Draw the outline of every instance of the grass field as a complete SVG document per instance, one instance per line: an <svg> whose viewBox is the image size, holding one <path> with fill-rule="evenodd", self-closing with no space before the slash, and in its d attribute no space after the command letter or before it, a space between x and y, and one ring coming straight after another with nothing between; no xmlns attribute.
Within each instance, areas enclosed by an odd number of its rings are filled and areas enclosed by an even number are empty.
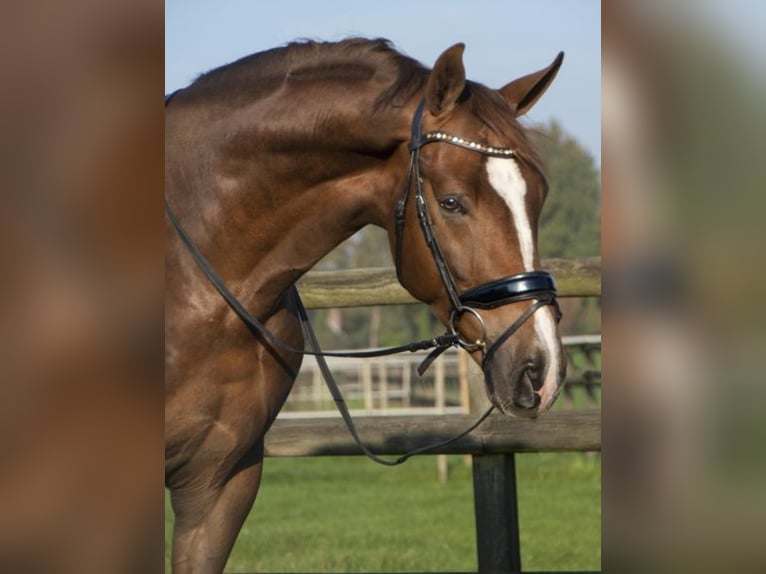
<svg viewBox="0 0 766 574"><path fill-rule="evenodd" d="M423 456L411 460L401 467L385 468L358 457L268 459L259 498L241 533L227 567L227 572L300 572L476 570L476 561L471 470L462 456L449 457L450 479L445 485L438 482L435 457ZM600 456L575 453L516 454L519 489L522 561L524 570L600 570L601 499L600 494ZM169 559L169 540L173 515L166 503L166 565Z"/></svg>

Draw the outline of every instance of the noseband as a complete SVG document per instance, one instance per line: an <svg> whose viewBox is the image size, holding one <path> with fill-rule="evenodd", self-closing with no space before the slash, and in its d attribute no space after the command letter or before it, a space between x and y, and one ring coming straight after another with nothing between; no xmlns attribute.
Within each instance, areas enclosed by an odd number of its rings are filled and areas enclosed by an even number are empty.
<svg viewBox="0 0 766 574"><path fill-rule="evenodd" d="M458 336L458 344L469 352L480 350L484 352L483 366L487 365L497 349L542 306L551 305L555 308L557 321L562 317L556 297L557 293L555 281L549 272L541 270L530 271L499 279L479 285L461 293L450 270L437 239L432 218L425 199L419 159L421 147L431 143L446 143L488 156L512 159L517 157L515 150L487 145L456 135L441 131L431 131L423 134L421 126L425 100L421 100L413 118L410 144L410 164L402 195L397 203L395 211L395 262L398 280L402 283L403 234L406 217L406 208L413 189L417 216L424 238L434 260L451 307L448 325L450 333ZM486 329L482 316L476 309L492 309L508 304L530 300L535 302L487 348ZM481 336L474 342L465 341L457 333L456 323L466 313L474 317L481 329ZM436 348L417 370L424 371L445 348Z"/></svg>

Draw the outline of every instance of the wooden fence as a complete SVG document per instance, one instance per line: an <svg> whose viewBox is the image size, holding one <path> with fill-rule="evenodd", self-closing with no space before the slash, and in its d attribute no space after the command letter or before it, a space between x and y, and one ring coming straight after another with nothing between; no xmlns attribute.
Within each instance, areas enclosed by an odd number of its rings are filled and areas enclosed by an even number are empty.
<svg viewBox="0 0 766 574"><path fill-rule="evenodd" d="M297 284L306 307L310 309L417 303L398 282L394 268L366 268L341 271L313 271L306 274ZM599 257L573 259L546 259L542 261L542 266L553 274L556 280L560 297L592 297L601 295L601 261Z"/></svg>
<svg viewBox="0 0 766 574"><path fill-rule="evenodd" d="M327 357L326 361L345 397L356 416L393 415L466 414L477 409L471 407L471 397L481 399L483 394L481 381L473 390L468 378L480 378L480 374L472 371L473 364L467 354L456 348L451 348L438 357L423 377L418 377L416 369L428 354L428 350L370 359ZM559 402L568 407L597 407L599 403L600 385L600 334L561 337L569 361L566 384ZM327 390L316 359L307 355L303 360L301 371L279 416L283 418L292 418L338 416L337 410Z"/></svg>
<svg viewBox="0 0 766 574"><path fill-rule="evenodd" d="M599 451L601 447L601 418L599 409L554 411L537 420L516 419L493 413L475 432L450 445L436 450L433 454L463 454L472 455L478 562L479 574L521 572L520 546L514 453L553 451ZM309 273L298 285L308 308L345 307L410 303L416 302L398 285L393 269L359 269L354 271ZM385 425L376 417L358 418L356 423L363 440L374 452L385 455L400 455L420 446L437 443L458 434L470 425L475 416L449 414L436 416L385 416ZM276 421L266 437L266 456L334 456L362 454L340 418L302 418ZM555 274L561 297L600 296L600 258L543 261L543 266Z"/></svg>

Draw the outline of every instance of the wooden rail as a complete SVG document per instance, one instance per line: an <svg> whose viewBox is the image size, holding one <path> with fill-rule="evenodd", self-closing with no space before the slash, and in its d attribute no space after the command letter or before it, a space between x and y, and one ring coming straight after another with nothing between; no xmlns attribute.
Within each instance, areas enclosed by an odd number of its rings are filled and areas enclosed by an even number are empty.
<svg viewBox="0 0 766 574"><path fill-rule="evenodd" d="M600 411L596 409L582 410L554 411L536 420L514 418L494 413L474 432L451 445L435 450L432 454L468 454L475 455L549 451L600 451L601 442ZM400 455L419 447L440 442L455 436L470 426L476 417L469 415L431 415L405 416L361 417L355 421L361 437L372 451L385 455ZM340 417L334 418L292 419L283 420L277 419L266 437L266 456L341 456L362 454Z"/></svg>
<svg viewBox="0 0 766 574"><path fill-rule="evenodd" d="M537 420L513 418L494 413L474 432L450 445L434 450L440 454L472 454L477 548L478 574L522 573L515 459L516 452L561 451L596 451L601 449L601 419L599 409L554 411ZM473 423L474 417L467 415L433 415L429 416L364 417L355 420L363 441L376 453L382 455L400 455L418 447L439 442L457 435ZM266 437L266 456L334 456L363 454L350 436L342 419L323 419L277 420Z"/></svg>
<svg viewBox="0 0 766 574"><path fill-rule="evenodd" d="M315 309L365 306L370 305L407 304L418 302L397 282L395 270L390 267L379 267L337 271L310 271L297 284L306 307ZM601 296L601 261L600 257L574 259L548 259L542 261L542 267L550 271L555 277L560 297L584 297Z"/></svg>
<svg viewBox="0 0 766 574"><path fill-rule="evenodd" d="M434 454L468 454L473 456L474 498L479 573L521 572L520 545L514 453L548 451L597 451L601 449L601 419L599 410L569 410L552 412L537 420L517 419L494 413L474 432L451 445L435 450ZM297 284L308 309L416 303L414 299L400 286L392 268L373 268L331 272L311 271ZM437 443L458 434L470 426L476 415L433 415L429 416L361 417L355 420L363 441L377 454L396 456L425 445ZM329 456L362 454L340 418L311 418L303 419L277 420L266 437L266 456ZM560 297L589 297L601 295L601 258L543 260L543 266L555 275Z"/></svg>

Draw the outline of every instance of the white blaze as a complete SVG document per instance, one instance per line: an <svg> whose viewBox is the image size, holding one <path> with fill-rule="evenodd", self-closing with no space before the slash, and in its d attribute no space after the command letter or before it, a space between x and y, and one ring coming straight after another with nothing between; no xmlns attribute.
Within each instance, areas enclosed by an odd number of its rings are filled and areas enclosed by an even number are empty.
<svg viewBox="0 0 766 574"><path fill-rule="evenodd" d="M532 230L527 211L525 198L527 191L527 186L515 159L490 157L487 161L487 171L490 184L509 207L516 231L525 271L532 271L535 252ZM533 316L535 331L548 356L548 367L543 385L539 392L541 399L541 408L546 410L556 393L556 385L560 361L553 310L548 306L538 310Z"/></svg>
<svg viewBox="0 0 766 574"><path fill-rule="evenodd" d="M547 370L544 376L544 382L539 392L541 400L541 408L547 409L557 394L557 386L558 374L560 367L560 357L557 351L558 345L558 341L556 335L556 324L553 315L553 310L549 305L539 309L534 315L534 325L536 334L543 342L549 361Z"/></svg>
<svg viewBox="0 0 766 574"><path fill-rule="evenodd" d="M518 236L521 253L525 271L533 271L534 247L531 227L527 213L525 199L527 191L526 183L515 160L511 159L490 157L487 162L487 171L490 184L506 203L510 210Z"/></svg>

